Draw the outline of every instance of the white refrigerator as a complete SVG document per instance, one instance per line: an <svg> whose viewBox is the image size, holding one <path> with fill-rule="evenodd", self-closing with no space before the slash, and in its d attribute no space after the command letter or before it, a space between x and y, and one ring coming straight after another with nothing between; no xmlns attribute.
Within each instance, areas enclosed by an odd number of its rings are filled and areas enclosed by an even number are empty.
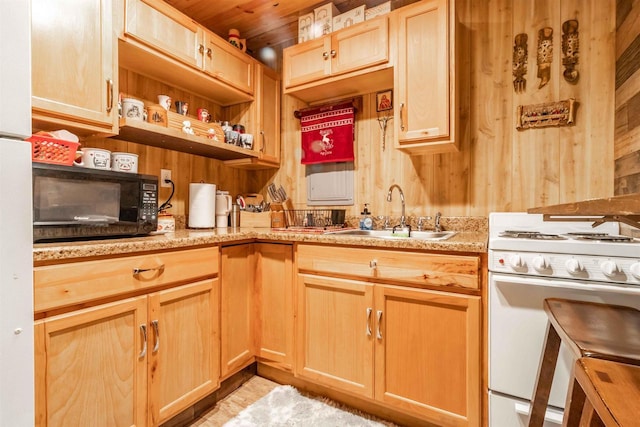
<svg viewBox="0 0 640 427"><path fill-rule="evenodd" d="M23 140L31 134L31 93L30 0L0 0L0 426L32 426L34 422L34 370L32 222L31 145Z"/></svg>

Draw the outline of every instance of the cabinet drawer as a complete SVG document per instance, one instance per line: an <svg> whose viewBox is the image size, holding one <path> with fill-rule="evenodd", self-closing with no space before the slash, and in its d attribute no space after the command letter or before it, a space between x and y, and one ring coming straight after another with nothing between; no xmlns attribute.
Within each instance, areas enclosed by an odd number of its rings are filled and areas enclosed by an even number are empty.
<svg viewBox="0 0 640 427"><path fill-rule="evenodd" d="M113 296L172 283L179 283L216 275L219 270L219 248L211 247L157 253L120 258L96 260L38 267L34 268L34 312L39 312ZM136 269L142 270L135 274Z"/></svg>
<svg viewBox="0 0 640 427"><path fill-rule="evenodd" d="M464 256L377 249L362 249L309 245L299 245L297 251L297 264L299 270L322 273L333 275L361 277L386 282L399 282L404 284L415 285L441 286L451 288L479 289L479 279L480 259L476 256Z"/></svg>

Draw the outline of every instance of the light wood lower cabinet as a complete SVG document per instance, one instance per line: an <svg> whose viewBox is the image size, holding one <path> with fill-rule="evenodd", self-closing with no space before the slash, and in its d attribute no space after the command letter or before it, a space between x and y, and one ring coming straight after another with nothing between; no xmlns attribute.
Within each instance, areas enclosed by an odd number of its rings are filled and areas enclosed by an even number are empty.
<svg viewBox="0 0 640 427"><path fill-rule="evenodd" d="M289 371L293 370L294 334L294 286L293 263L293 246L289 244L255 243L256 263L256 313L257 355L261 361L272 362L275 366Z"/></svg>
<svg viewBox="0 0 640 427"><path fill-rule="evenodd" d="M478 426L481 419L481 296L446 291L453 278L461 278L469 288L479 288L478 257L451 256L448 263L442 262L450 256L395 251L341 248L307 245L298 245L298 294L296 375L307 380L375 400L393 408L417 415L437 425L450 426ZM422 269L424 278L432 278L431 285L442 286L443 291L391 284L394 280L392 266L395 260L405 262L413 257L415 264L406 266L407 274L398 277L398 282L409 281ZM476 265L475 276L471 274L471 265ZM475 277L475 287L469 281L469 277ZM336 265L343 266L338 272Z"/></svg>
<svg viewBox="0 0 640 427"><path fill-rule="evenodd" d="M218 277L218 248L202 248L105 260L101 263L92 261L37 267L34 281L36 301L41 300L38 293L51 290L47 278L57 283L61 291L50 296L57 304L46 306L47 311L38 312L45 317L35 323L35 356L36 426L157 426L212 392L219 386L219 281ZM193 269L184 269L177 263L181 260L188 263L189 257L197 259L201 267ZM126 288L125 272L136 277L129 285L129 297L118 297ZM150 268L138 274L133 273L131 265ZM102 280L113 281L113 289L100 287ZM155 283L156 289L140 295L140 290ZM65 302L65 293L74 303L73 307ZM61 314L53 314L59 310L67 311Z"/></svg>
<svg viewBox="0 0 640 427"><path fill-rule="evenodd" d="M255 256L253 244L241 244L221 248L221 377L226 378L254 361L256 344L254 329L255 319Z"/></svg>

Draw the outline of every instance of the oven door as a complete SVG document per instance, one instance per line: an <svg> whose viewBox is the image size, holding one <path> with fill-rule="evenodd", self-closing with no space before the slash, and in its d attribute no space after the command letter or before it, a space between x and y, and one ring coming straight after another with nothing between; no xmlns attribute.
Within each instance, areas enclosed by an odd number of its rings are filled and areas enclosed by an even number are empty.
<svg viewBox="0 0 640 427"><path fill-rule="evenodd" d="M528 419L528 406L533 394L548 323L548 319L542 305L545 298L561 298L630 306L640 309L640 287L598 283L494 273L489 272L489 386L492 396L490 400L490 413L494 411L494 418L508 416L495 413L496 408L491 405L499 400L496 396L511 398L514 402L508 410L514 411L508 419ZM572 354L563 344L558 360L549 401L549 405L563 409L568 387L570 371L574 361ZM502 402L500 406L509 407ZM491 421L492 426L499 426Z"/></svg>

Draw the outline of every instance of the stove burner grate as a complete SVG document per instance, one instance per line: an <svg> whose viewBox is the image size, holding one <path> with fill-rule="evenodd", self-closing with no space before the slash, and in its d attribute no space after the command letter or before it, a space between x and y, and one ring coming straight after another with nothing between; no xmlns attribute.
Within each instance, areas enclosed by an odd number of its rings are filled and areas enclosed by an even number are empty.
<svg viewBox="0 0 640 427"><path fill-rule="evenodd" d="M595 235L591 236L587 235L576 237L574 237L578 240L583 240L604 242L611 243L637 243L637 241L631 237L625 236L601 234L603 235Z"/></svg>
<svg viewBox="0 0 640 427"><path fill-rule="evenodd" d="M542 240L566 240L566 238L557 234L551 234L534 231L505 230L505 231L500 233L500 237L517 238L523 239Z"/></svg>

